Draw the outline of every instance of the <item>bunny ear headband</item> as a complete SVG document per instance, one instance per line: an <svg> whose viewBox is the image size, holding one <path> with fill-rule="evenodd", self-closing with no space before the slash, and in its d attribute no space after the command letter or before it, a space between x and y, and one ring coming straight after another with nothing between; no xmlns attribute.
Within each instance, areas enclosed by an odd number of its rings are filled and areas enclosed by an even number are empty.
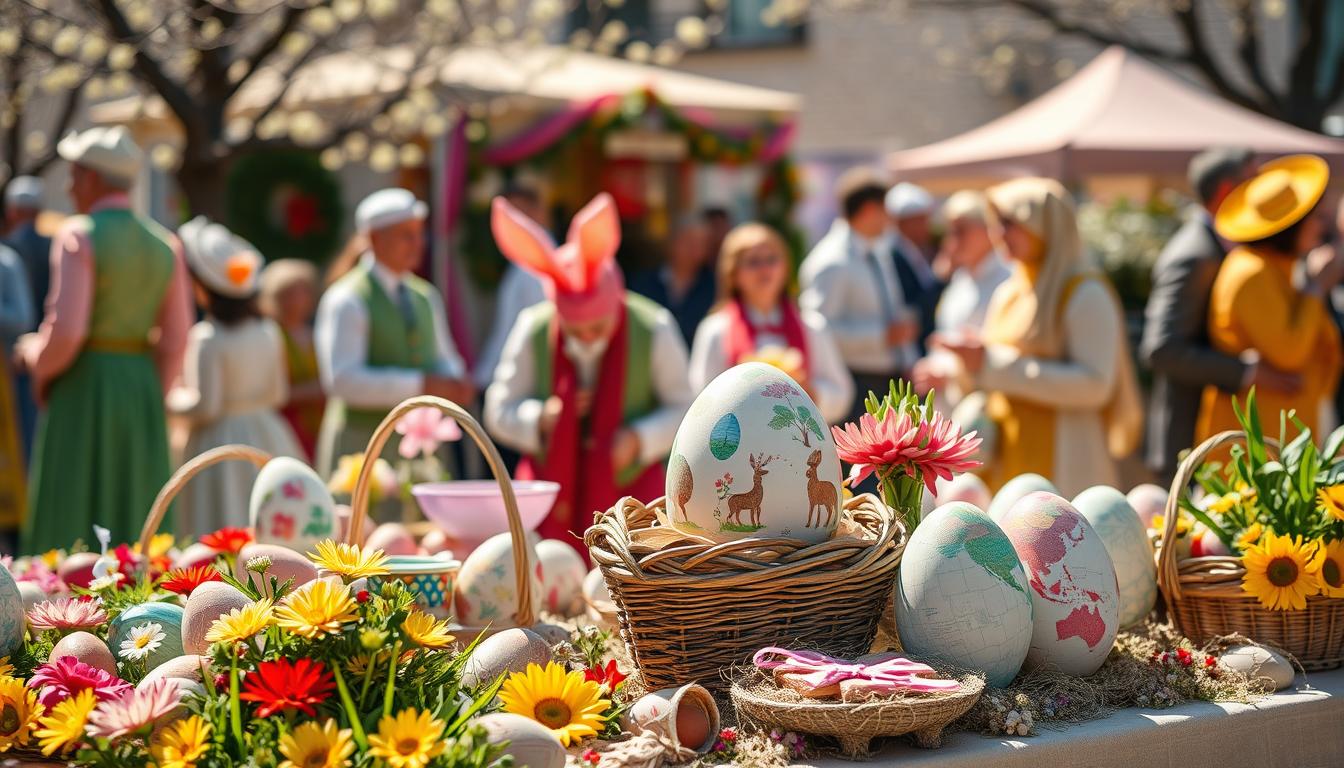
<svg viewBox="0 0 1344 768"><path fill-rule="evenodd" d="M608 316L616 311L624 297L624 283L614 258L620 243L620 224L612 197L602 192L576 214L569 229L566 243L557 247L545 231L501 196L493 200L491 222L493 235L503 254L514 263L543 279L562 319L572 322L584 322Z"/></svg>

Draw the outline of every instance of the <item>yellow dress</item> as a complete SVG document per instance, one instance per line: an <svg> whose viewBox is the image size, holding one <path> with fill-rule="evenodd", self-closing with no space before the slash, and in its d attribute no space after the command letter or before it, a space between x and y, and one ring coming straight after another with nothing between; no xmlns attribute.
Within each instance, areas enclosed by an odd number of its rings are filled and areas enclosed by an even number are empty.
<svg viewBox="0 0 1344 768"><path fill-rule="evenodd" d="M18 412L13 390L14 381L6 361L0 360L0 530L17 529L26 517L25 467L20 445Z"/></svg>
<svg viewBox="0 0 1344 768"><path fill-rule="evenodd" d="M1340 335L1325 304L1318 298L1302 295L1293 285L1294 259L1241 245L1228 254L1220 269L1210 296L1209 331L1212 346L1229 355L1240 355L1249 350L1257 350L1261 361L1280 371L1302 375L1302 389L1295 395L1262 390L1256 392L1259 416L1266 433L1277 435L1280 411L1296 409L1298 419L1319 434L1321 406L1333 396L1340 372ZM1196 434L1199 442L1220 431L1239 429L1232 407L1232 395L1209 385L1203 392ZM1245 403L1248 390L1235 393L1239 402Z"/></svg>

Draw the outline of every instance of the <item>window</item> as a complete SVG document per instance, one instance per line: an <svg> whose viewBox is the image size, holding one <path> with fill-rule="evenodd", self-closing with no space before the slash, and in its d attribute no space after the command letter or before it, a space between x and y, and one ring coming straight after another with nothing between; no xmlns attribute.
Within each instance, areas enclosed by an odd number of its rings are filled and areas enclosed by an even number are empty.
<svg viewBox="0 0 1344 768"><path fill-rule="evenodd" d="M650 0L627 0L617 7L612 7L600 0L578 0L568 15L568 34L583 28L597 34L603 25L613 20L620 20L625 24L628 30L627 42L638 40L649 42L657 42L651 39L651 23Z"/></svg>
<svg viewBox="0 0 1344 768"><path fill-rule="evenodd" d="M712 46L720 48L760 47L801 44L805 39L805 24L779 21L770 26L762 16L772 4L773 0L728 0L722 13L723 31L713 39Z"/></svg>

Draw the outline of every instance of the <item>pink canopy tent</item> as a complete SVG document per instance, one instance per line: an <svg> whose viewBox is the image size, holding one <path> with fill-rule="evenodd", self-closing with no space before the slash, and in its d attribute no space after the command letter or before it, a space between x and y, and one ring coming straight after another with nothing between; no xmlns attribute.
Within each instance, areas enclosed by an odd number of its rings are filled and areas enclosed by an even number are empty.
<svg viewBox="0 0 1344 768"><path fill-rule="evenodd" d="M1190 84L1116 45L1106 50L1075 75L1033 101L1008 114L963 134L924 146L895 152L889 156L889 167L902 178L919 179L1043 175L1074 182L1093 175L1120 174L1183 175L1190 156L1208 147L1227 145L1248 146L1263 155L1306 152L1325 156L1337 173L1344 170L1344 141L1303 130L1239 107Z"/></svg>

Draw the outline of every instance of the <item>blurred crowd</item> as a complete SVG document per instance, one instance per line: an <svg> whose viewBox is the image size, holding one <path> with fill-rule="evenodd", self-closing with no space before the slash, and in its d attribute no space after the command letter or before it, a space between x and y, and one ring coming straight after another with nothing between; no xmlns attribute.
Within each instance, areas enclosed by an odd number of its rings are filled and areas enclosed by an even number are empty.
<svg viewBox="0 0 1344 768"><path fill-rule="evenodd" d="M340 456L360 452L391 407L413 395L437 395L475 408L521 478L554 479L563 489L543 535L581 531L589 514L625 495L659 497L674 433L695 394L732 365L758 359L783 368L807 391L830 424L859 418L865 394L901 377L937 394L936 406L985 436L983 473L991 488L1022 472L1045 474L1068 496L1094 484L1119 485L1122 460L1141 446L1150 472L1169 481L1182 450L1236 424L1231 407L1254 387L1267 425L1288 408L1318 434L1336 423L1341 319L1331 298L1344 275L1340 216L1331 222L1322 202L1330 172L1319 158L1292 155L1256 165L1249 150L1216 147L1193 158L1188 179L1197 199L1155 263L1151 296L1134 349L1121 302L1082 244L1073 195L1056 180L1024 178L939 199L913 183L890 184L871 169L854 168L836 182L837 219L796 270L782 235L757 221L734 224L724 209L706 209L675 224L663 265L626 276L615 261L622 228L612 200L600 194L557 237L538 188L511 186L493 203L491 230L510 267L499 286L491 331L470 370L453 342L441 293L417 275L424 261L426 205L404 188L376 191L355 208L356 242L323 274L309 262L262 253L222 225L199 216L170 232L132 211L128 194L143 157L124 129L97 128L66 138L57 150L71 166L69 197L76 211L48 239L34 224L49 194L37 178L16 178L7 187L0 264L0 334L7 350L0 399L0 528L22 532L17 546L26 553L67 545L97 522L123 540L135 532L172 467L216 446L240 443L309 461L326 477ZM173 522L184 535L245 523L254 467L238 462L213 468L179 497ZM1152 371L1151 393L1141 392L1136 362Z"/></svg>

